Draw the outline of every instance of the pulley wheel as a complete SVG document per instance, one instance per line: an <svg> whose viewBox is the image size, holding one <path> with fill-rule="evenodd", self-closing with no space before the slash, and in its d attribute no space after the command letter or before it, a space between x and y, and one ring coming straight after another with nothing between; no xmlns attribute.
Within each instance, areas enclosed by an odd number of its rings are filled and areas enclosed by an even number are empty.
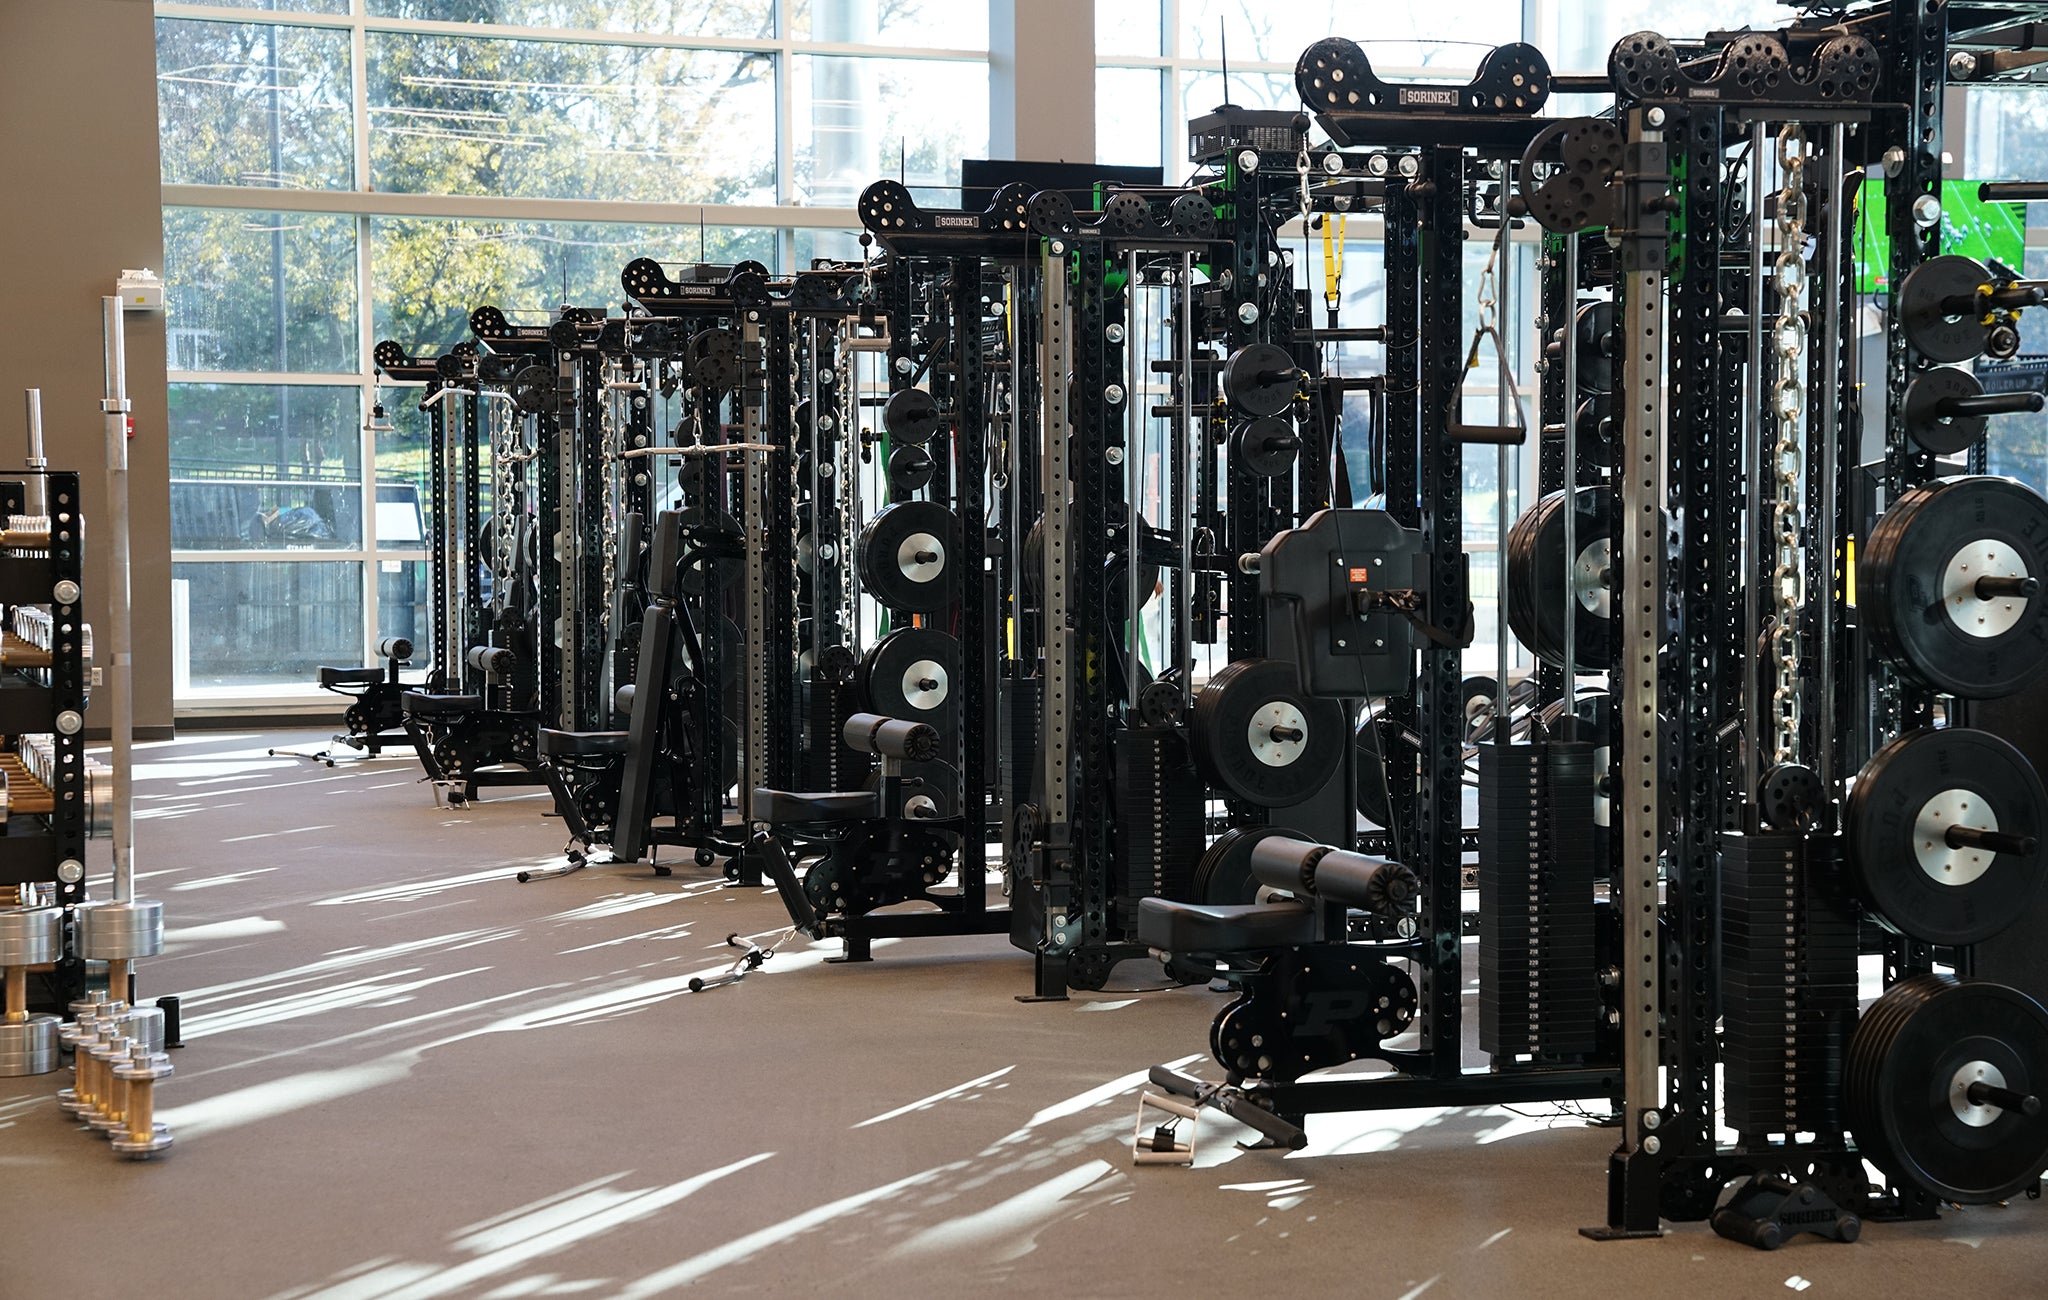
<svg viewBox="0 0 2048 1300"><path fill-rule="evenodd" d="M1862 1156L1892 1176L1960 1205L2004 1201L2036 1183L2048 1161L2048 1117L2042 1095L2048 1088L2048 1013L2026 993L1998 984L1929 973L1898 983L1865 1012L1849 1043L1843 1086L1844 1113Z"/></svg>
<svg viewBox="0 0 2048 1300"><path fill-rule="evenodd" d="M1894 931L1936 945L1963 945L1988 939L2024 917L2040 888L2043 864L2040 843L2048 802L2040 777L2016 747L1996 736L1966 727L1915 730L1889 743L1862 769L1845 804L1844 819L1852 881L1879 921Z"/></svg>
<svg viewBox="0 0 2048 1300"><path fill-rule="evenodd" d="M1029 226L1033 233L1048 237L1059 237L1073 234L1075 227L1075 211L1071 200L1062 190L1050 189L1033 193L1027 209Z"/></svg>
<svg viewBox="0 0 2048 1300"><path fill-rule="evenodd" d="M1231 663L1211 678L1198 694L1193 708L1191 735L1196 758L1208 775L1235 795L1260 806L1275 807L1303 801L1323 785L1342 760L1342 746L1350 741L1350 729L1339 701L1308 696L1300 687L1295 666L1277 660L1250 659Z"/></svg>
<svg viewBox="0 0 2048 1300"><path fill-rule="evenodd" d="M1189 192L1175 196L1169 207L1169 221L1176 233L1184 237L1201 240L1214 238L1219 227L1214 207L1203 194Z"/></svg>
<svg viewBox="0 0 2048 1300"><path fill-rule="evenodd" d="M935 400L928 391L918 388L905 388L891 394L884 407L883 416L884 426L891 438L898 442L921 445L929 441L943 425L944 418Z"/></svg>
<svg viewBox="0 0 2048 1300"><path fill-rule="evenodd" d="M1294 403L1301 377L1292 356L1286 349L1271 343L1253 343L1240 348L1230 355L1221 372L1222 391L1229 405L1240 413L1254 417L1278 416Z"/></svg>
<svg viewBox="0 0 2048 1300"><path fill-rule="evenodd" d="M1613 363L1611 352L1615 317L1613 304L1606 300L1583 305L1576 313L1575 322L1577 349L1576 372L1578 386L1581 394L1604 394L1612 391Z"/></svg>
<svg viewBox="0 0 2048 1300"><path fill-rule="evenodd" d="M1986 476L1960 476L1936 480L1904 494L1878 521L1858 560L1859 611L1878 649L1929 686L1968 699L2002 698L2018 692L2048 668L2048 620L2042 617L2048 594L2037 589L2048 568L2048 501L2016 480Z"/></svg>
<svg viewBox="0 0 2048 1300"><path fill-rule="evenodd" d="M894 448L888 457L887 472L891 488L900 493L907 494L922 489L933 480L936 464L930 452L922 445L906 444Z"/></svg>
<svg viewBox="0 0 2048 1300"><path fill-rule="evenodd" d="M1988 331L1974 312L1950 317L1943 306L1952 297L1974 295L1991 277L1984 266L1968 256L1949 254L1928 259L1908 273L1898 288L1899 322L1909 344L1929 360L1949 365L1973 359L1985 351Z"/></svg>
<svg viewBox="0 0 2048 1300"><path fill-rule="evenodd" d="M543 411L553 396L555 375L549 368L537 365L528 365L517 371L511 380L510 391L514 407L522 413L533 414Z"/></svg>
<svg viewBox="0 0 2048 1300"><path fill-rule="evenodd" d="M953 598L955 559L961 547L961 526L957 515L936 503L911 501L893 504L878 512L864 529L856 552L859 574L865 590L888 608L915 613L928 613L941 609Z"/></svg>
<svg viewBox="0 0 2048 1300"><path fill-rule="evenodd" d="M1239 424L1230 433L1230 445L1233 458L1240 467L1257 477L1270 478L1285 474L1294 464L1299 441L1291 424L1281 416L1271 416Z"/></svg>
<svg viewBox="0 0 2048 1300"><path fill-rule="evenodd" d="M1579 488L1574 555L1568 565L1564 553L1564 493L1550 493L1518 518L1510 528L1505 549L1507 610L1511 629L1524 645L1549 664L1563 664L1566 600L1579 602L1574 628L1575 664L1583 671L1602 671L1611 666L1611 569L1614 564L1611 491L1604 486Z"/></svg>
<svg viewBox="0 0 2048 1300"><path fill-rule="evenodd" d="M1227 829L1198 859L1192 878L1192 896L1197 903L1210 906L1247 905L1260 902L1261 887L1251 873L1252 851L1263 841L1276 838L1297 842L1309 842L1310 837L1289 829L1268 826Z"/></svg>
<svg viewBox="0 0 2048 1300"><path fill-rule="evenodd" d="M1114 234L1131 236L1150 232L1155 225L1149 205L1142 196L1127 192L1110 195L1103 208L1103 226Z"/></svg>
<svg viewBox="0 0 2048 1300"><path fill-rule="evenodd" d="M878 642L866 656L863 692L870 711L895 719L930 723L946 732L958 708L962 686L961 649L955 638L929 628L898 628Z"/></svg>
<svg viewBox="0 0 2048 1300"><path fill-rule="evenodd" d="M692 386L702 390L721 391L732 389L739 381L738 345L732 333L719 327L698 332L689 342L690 365L689 372Z"/></svg>

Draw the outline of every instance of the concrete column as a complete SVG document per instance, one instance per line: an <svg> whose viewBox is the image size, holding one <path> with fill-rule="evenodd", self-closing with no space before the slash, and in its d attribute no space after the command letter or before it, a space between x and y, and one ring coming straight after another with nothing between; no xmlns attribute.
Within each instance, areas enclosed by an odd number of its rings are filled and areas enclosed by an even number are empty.
<svg viewBox="0 0 2048 1300"><path fill-rule="evenodd" d="M990 157L1002 159L1091 163L1095 160L1095 0L990 0Z"/></svg>

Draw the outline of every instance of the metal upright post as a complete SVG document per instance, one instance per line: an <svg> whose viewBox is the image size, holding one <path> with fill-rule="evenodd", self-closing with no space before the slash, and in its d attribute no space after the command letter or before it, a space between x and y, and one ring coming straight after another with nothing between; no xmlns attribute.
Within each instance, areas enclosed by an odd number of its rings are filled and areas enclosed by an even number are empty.
<svg viewBox="0 0 2048 1300"><path fill-rule="evenodd" d="M114 802L112 848L112 901L125 904L133 899L134 873L132 781L133 704L132 687L132 628L127 428L131 406L125 378L125 323L120 295L102 297L105 344L105 397L102 403L106 439L108 572L105 681L111 734Z"/></svg>

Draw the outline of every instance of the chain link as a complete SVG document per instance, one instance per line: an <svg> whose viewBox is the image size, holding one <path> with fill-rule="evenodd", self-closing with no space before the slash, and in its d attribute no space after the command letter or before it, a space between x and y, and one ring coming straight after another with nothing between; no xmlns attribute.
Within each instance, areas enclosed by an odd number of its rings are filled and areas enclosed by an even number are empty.
<svg viewBox="0 0 2048 1300"><path fill-rule="evenodd" d="M1807 160L1804 133L1796 124L1787 124L1778 135L1778 158L1783 179L1776 212L1780 248L1771 273L1779 292L1779 314L1771 333L1778 373L1771 401L1777 432L1771 460L1774 557L1771 584L1773 619L1769 635L1769 652L1774 671L1771 753L1774 765L1797 763L1802 716L1798 621L1805 594L1799 485L1804 458L1804 370L1807 363L1808 329L1804 308L1808 276L1804 258L1806 207L1804 172Z"/></svg>
<svg viewBox="0 0 2048 1300"><path fill-rule="evenodd" d="M628 399L625 390L613 386L622 380L623 371L616 358L606 357L600 379L603 394L600 423L602 497L600 529L602 558L599 619L601 631L609 635L617 580L618 532L621 523L620 480L623 465L623 422L620 418L619 403Z"/></svg>
<svg viewBox="0 0 2048 1300"><path fill-rule="evenodd" d="M499 603L509 599L514 570L517 522L514 517L516 489L513 484L513 469L517 459L514 450L514 428L516 417L513 402L506 400L498 402L499 416L492 433L492 522L494 597Z"/></svg>

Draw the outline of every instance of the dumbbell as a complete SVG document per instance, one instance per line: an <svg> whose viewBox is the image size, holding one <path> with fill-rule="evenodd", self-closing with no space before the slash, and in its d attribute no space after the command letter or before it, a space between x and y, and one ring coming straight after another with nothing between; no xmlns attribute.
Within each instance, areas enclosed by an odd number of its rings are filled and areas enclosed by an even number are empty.
<svg viewBox="0 0 2048 1300"><path fill-rule="evenodd" d="M160 954L163 941L163 904L158 900L137 899L125 901L109 901L84 904L75 909L78 954L88 960L102 960L108 963L108 989L111 997L126 1000L132 964L136 960Z"/></svg>
<svg viewBox="0 0 2048 1300"><path fill-rule="evenodd" d="M164 1013L153 1007L134 1007L116 1017L117 1038L94 1054L94 1062L100 1087L91 1112L79 1115L95 1132L111 1137L125 1131L130 1092L129 1081L118 1073L123 1066L144 1062L163 1049Z"/></svg>
<svg viewBox="0 0 2048 1300"><path fill-rule="evenodd" d="M4 529L0 529L0 549L47 550L50 542L50 522L48 516L10 515Z"/></svg>
<svg viewBox="0 0 2048 1300"><path fill-rule="evenodd" d="M127 1085L125 1130L113 1136L111 1144L116 1153L133 1160L146 1160L169 1149L174 1142L167 1126L155 1121L155 1085L174 1073L169 1057L161 1053L139 1053L127 1064L114 1067L114 1077Z"/></svg>
<svg viewBox="0 0 2048 1300"><path fill-rule="evenodd" d="M29 1015L27 1004L27 967L56 962L62 955L62 911L53 907L0 909L0 973L4 973L5 989L4 1014L0 1014L0 1078L52 1073L58 1066L61 1023L55 1015Z"/></svg>
<svg viewBox="0 0 2048 1300"><path fill-rule="evenodd" d="M119 1013L126 1010L124 1003L105 1003L99 1012L68 1027L62 1039L73 1051L73 1086L57 1093L58 1108L84 1121L93 1113L105 1091L99 1068L98 1050L119 1039Z"/></svg>

